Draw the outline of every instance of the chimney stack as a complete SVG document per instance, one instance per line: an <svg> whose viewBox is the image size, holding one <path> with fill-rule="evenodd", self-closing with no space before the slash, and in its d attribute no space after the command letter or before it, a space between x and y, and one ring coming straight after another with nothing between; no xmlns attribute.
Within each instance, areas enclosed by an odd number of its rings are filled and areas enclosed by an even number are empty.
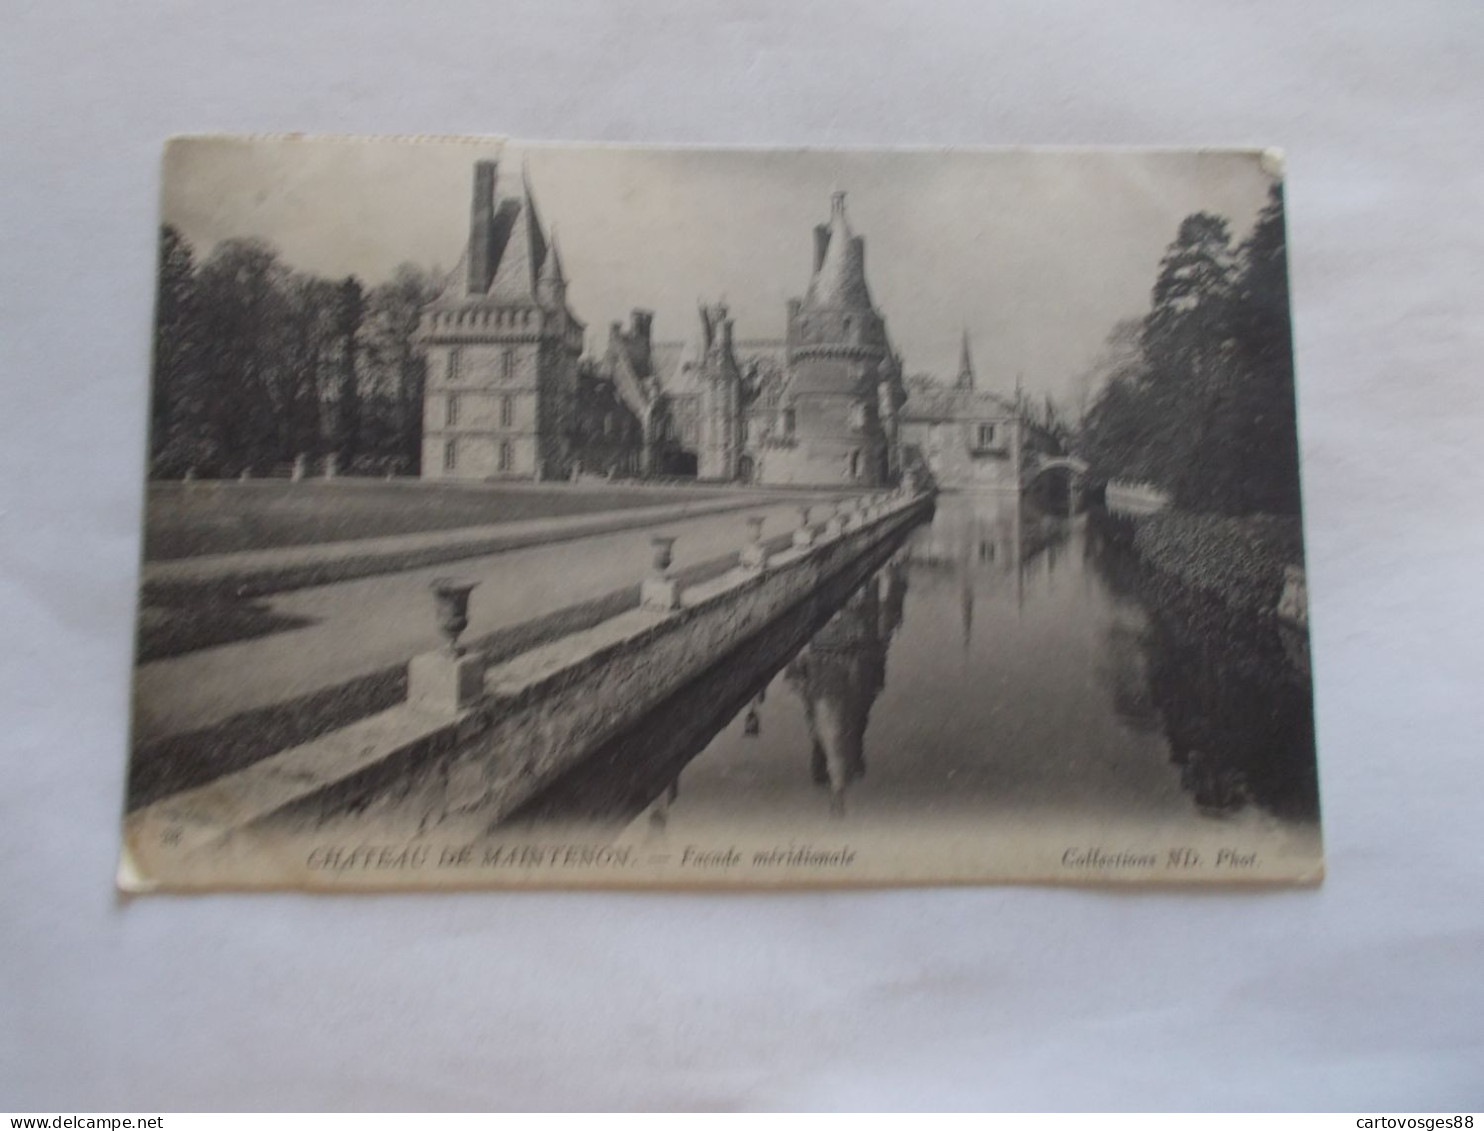
<svg viewBox="0 0 1484 1131"><path fill-rule="evenodd" d="M469 241L467 286L470 294L483 294L488 292L493 276L494 199L497 180L497 163L493 161L480 161L475 163Z"/></svg>

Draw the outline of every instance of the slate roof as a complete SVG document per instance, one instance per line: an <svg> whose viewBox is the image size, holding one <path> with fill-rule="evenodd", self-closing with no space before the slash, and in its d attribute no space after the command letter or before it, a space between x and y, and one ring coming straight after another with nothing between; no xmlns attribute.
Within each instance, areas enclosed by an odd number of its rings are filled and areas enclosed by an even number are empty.
<svg viewBox="0 0 1484 1131"><path fill-rule="evenodd" d="M911 379L907 385L907 399L901 411L901 419L909 421L944 422L965 419L980 419L1013 415L1013 406L1001 396L985 391L952 387L932 379Z"/></svg>

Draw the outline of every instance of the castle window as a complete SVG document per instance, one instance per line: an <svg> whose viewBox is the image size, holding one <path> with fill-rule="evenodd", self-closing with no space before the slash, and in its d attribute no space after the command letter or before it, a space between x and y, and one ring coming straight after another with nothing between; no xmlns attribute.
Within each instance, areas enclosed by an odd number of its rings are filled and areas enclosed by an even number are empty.
<svg viewBox="0 0 1484 1131"><path fill-rule="evenodd" d="M503 352L501 361L502 367L502 378L508 381L514 376L515 368L515 353L512 349L507 349Z"/></svg>
<svg viewBox="0 0 1484 1131"><path fill-rule="evenodd" d="M507 441L502 441L499 446L498 461L498 469L503 472L511 469L513 461L513 455L511 443Z"/></svg>
<svg viewBox="0 0 1484 1131"><path fill-rule="evenodd" d="M978 425L978 447L983 448L987 448L992 447L995 441L995 425L991 423L982 423Z"/></svg>
<svg viewBox="0 0 1484 1131"><path fill-rule="evenodd" d="M446 403L445 422L447 427L452 427L458 425L459 403L457 395L450 394L447 398Z"/></svg>
<svg viewBox="0 0 1484 1131"><path fill-rule="evenodd" d="M740 434L741 442L744 444L748 443L750 438L750 420L744 419L741 423Z"/></svg>
<svg viewBox="0 0 1484 1131"><path fill-rule="evenodd" d="M449 350L447 358L446 379L448 383L455 383L459 380L460 366L460 350L456 347Z"/></svg>
<svg viewBox="0 0 1484 1131"><path fill-rule="evenodd" d="M796 425L796 413L794 409L789 408L784 410L783 415L783 432L785 436L794 436Z"/></svg>
<svg viewBox="0 0 1484 1131"><path fill-rule="evenodd" d="M502 396L500 403L500 425L503 427L510 427L513 422L513 398L509 396Z"/></svg>
<svg viewBox="0 0 1484 1131"><path fill-rule="evenodd" d="M457 444L455 440L450 440L444 443L443 456L443 467L445 471L454 471L457 465Z"/></svg>
<svg viewBox="0 0 1484 1131"><path fill-rule="evenodd" d="M860 475L860 453L858 449L851 452L849 463L849 474L851 479L858 479Z"/></svg>

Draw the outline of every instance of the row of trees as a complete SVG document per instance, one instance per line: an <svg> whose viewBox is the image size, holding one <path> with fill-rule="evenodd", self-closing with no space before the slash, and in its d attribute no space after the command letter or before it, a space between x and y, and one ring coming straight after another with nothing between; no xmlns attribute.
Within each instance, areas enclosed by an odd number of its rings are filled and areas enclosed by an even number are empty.
<svg viewBox="0 0 1484 1131"><path fill-rule="evenodd" d="M1169 490L1181 508L1237 515L1257 512L1296 514L1299 508L1298 459L1282 190L1276 185L1249 238L1234 246L1227 220L1205 212L1187 216L1163 258L1147 315L1116 326L1095 369L1076 447L1097 475L1150 481Z"/></svg>
<svg viewBox="0 0 1484 1131"><path fill-rule="evenodd" d="M400 266L391 280L368 290L355 277L333 280L289 269L269 244L257 239L224 240L199 262L188 242L168 224L161 231L156 315L150 470L154 476L177 477L190 468L204 475L232 475L249 468L260 472L303 454L315 459L334 452L346 470L414 472L418 467L425 363L413 340L422 308L436 293L434 274L410 265Z"/></svg>

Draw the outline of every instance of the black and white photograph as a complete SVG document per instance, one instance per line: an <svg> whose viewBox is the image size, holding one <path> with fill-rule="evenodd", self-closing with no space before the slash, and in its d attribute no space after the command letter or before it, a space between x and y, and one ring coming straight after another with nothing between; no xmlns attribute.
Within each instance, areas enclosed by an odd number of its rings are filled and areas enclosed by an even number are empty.
<svg viewBox="0 0 1484 1131"><path fill-rule="evenodd" d="M132 736L120 885L130 891L251 888L762 887L970 883L1315 884L1323 874L1281 154L1274 150L649 148L464 139L175 138L165 149Z"/></svg>

